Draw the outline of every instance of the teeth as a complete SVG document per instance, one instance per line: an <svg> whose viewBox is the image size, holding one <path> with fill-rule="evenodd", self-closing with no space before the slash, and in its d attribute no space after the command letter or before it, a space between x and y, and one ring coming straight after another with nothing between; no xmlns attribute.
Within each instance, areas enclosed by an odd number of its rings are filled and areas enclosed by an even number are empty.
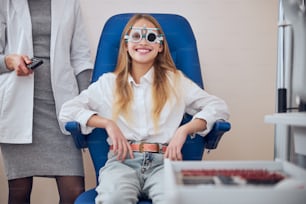
<svg viewBox="0 0 306 204"><path fill-rule="evenodd" d="M146 53L150 51L151 50L145 49L137 49L137 52Z"/></svg>

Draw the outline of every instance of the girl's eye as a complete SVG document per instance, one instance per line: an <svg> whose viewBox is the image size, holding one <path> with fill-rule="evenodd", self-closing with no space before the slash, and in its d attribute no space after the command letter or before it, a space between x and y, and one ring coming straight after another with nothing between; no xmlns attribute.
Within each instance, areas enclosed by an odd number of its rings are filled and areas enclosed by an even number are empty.
<svg viewBox="0 0 306 204"><path fill-rule="evenodd" d="M155 41L157 37L155 33L151 33L147 34L147 40L150 42L155 42Z"/></svg>
<svg viewBox="0 0 306 204"><path fill-rule="evenodd" d="M141 37L140 33L136 32L134 32L131 37L132 37L132 40L134 41L138 41L142 38Z"/></svg>

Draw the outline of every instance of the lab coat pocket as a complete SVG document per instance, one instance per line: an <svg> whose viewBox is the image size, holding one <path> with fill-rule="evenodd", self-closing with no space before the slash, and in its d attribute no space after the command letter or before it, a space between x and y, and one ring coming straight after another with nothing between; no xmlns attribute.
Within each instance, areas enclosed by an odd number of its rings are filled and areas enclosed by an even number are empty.
<svg viewBox="0 0 306 204"><path fill-rule="evenodd" d="M10 92L10 84L12 76L9 76L15 73L5 73L1 75L0 76L0 85L1 83L0 90L0 118L1 118L5 117L5 113L8 107L8 92Z"/></svg>
<svg viewBox="0 0 306 204"><path fill-rule="evenodd" d="M33 105L33 91L34 79L32 74L26 77L21 77L17 76L15 72L11 72L4 75L0 75L0 99L1 97L0 106L0 142L7 143L32 143L32 127Z"/></svg>

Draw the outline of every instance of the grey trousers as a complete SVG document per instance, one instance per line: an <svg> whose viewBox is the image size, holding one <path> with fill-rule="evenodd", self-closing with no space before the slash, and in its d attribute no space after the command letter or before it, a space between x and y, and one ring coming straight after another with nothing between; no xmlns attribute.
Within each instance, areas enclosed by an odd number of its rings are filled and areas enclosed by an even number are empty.
<svg viewBox="0 0 306 204"><path fill-rule="evenodd" d="M134 159L127 158L124 162L118 160L111 150L108 155L108 160L104 167L100 169L99 176L99 184L96 189L98 194L96 198L96 204L136 204L140 197L146 197L152 199L153 204L162 204L164 201L164 187L163 183L164 177L164 167L163 163L165 155L157 153L153 153L143 152L145 153L134 152Z"/></svg>

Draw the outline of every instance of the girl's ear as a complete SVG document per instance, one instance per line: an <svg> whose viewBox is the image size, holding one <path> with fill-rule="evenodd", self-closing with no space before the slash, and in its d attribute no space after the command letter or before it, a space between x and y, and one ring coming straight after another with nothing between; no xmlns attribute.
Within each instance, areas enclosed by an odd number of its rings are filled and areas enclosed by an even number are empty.
<svg viewBox="0 0 306 204"><path fill-rule="evenodd" d="M158 51L161 52L163 51L163 44L160 44L159 49Z"/></svg>
<svg viewBox="0 0 306 204"><path fill-rule="evenodd" d="M129 52L128 49L128 43L125 42L123 46L124 49L123 50L128 53Z"/></svg>

